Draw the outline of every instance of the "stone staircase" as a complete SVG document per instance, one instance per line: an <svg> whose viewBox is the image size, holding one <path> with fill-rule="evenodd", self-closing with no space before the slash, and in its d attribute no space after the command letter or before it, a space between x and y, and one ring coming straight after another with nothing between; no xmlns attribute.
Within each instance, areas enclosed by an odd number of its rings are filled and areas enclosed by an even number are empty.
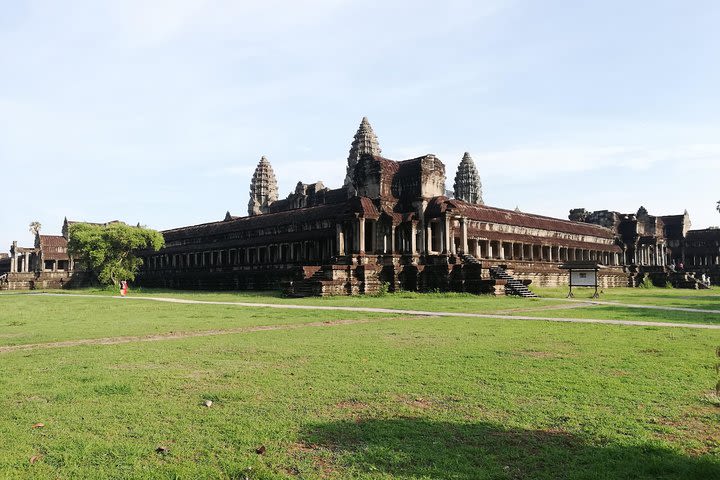
<svg viewBox="0 0 720 480"><path fill-rule="evenodd" d="M531 291L530 291L524 283L508 274L505 269L499 266L490 267L490 276L495 279L505 280L506 284L505 287L506 295L514 295L526 298L535 298L538 296Z"/></svg>
<svg viewBox="0 0 720 480"><path fill-rule="evenodd" d="M315 272L312 276L302 280L294 282L293 289L293 296L303 297L312 296L321 296L323 280L326 279L324 270L320 269Z"/></svg>
<svg viewBox="0 0 720 480"><path fill-rule="evenodd" d="M481 264L481 262L471 254L465 254L458 254L464 264Z"/></svg>

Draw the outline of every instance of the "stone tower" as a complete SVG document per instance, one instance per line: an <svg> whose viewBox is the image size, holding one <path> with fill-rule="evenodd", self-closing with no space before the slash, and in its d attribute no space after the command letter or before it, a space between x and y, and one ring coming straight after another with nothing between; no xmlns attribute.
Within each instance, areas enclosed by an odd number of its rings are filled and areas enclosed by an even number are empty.
<svg viewBox="0 0 720 480"><path fill-rule="evenodd" d="M269 205L278 200L278 190L276 177L270 163L265 156L262 156L260 161L257 166L253 175L250 186L250 200L248 206L248 214L252 216L267 212Z"/></svg>
<svg viewBox="0 0 720 480"><path fill-rule="evenodd" d="M380 155L381 153L377 138L367 118L363 117L360 125L354 137L349 154L347 165L347 171L344 185L353 188L355 166L356 166L361 155L365 154Z"/></svg>
<svg viewBox="0 0 720 480"><path fill-rule="evenodd" d="M482 186L479 174L473 160L468 152L465 152L463 157L458 167L454 183L454 197L465 202L483 205L482 192Z"/></svg>

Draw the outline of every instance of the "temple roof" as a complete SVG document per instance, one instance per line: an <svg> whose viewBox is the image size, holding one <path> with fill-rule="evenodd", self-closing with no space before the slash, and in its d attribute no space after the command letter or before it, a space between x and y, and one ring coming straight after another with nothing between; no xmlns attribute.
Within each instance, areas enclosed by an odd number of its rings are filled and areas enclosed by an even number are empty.
<svg viewBox="0 0 720 480"><path fill-rule="evenodd" d="M68 260L69 258L67 251L67 240L64 236L52 235L38 235L38 247L42 252L42 256L44 260Z"/></svg>
<svg viewBox="0 0 720 480"><path fill-rule="evenodd" d="M458 213L472 220L547 230L583 235L591 235L604 238L614 238L613 231L607 228L589 223L577 222L493 207L468 203L457 199L449 199L445 197L436 197L429 202L426 214L431 217L436 217L447 211Z"/></svg>

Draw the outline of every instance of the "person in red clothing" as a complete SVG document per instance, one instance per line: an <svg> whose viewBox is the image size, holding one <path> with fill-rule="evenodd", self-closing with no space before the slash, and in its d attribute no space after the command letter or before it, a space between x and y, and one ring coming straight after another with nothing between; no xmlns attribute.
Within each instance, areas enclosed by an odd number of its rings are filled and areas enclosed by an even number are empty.
<svg viewBox="0 0 720 480"><path fill-rule="evenodd" d="M127 294L128 290L128 286L127 281L123 280L120 283L120 293L122 297L125 297Z"/></svg>

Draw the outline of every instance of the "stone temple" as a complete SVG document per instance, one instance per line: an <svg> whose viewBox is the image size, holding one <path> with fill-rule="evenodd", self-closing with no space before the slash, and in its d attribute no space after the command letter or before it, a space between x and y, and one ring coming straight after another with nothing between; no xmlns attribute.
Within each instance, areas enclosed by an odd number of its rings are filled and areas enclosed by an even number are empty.
<svg viewBox="0 0 720 480"><path fill-rule="evenodd" d="M372 294L381 290L438 291L531 295L526 285L556 286L568 283L568 271L558 268L565 262L584 262L603 265L599 276L603 287L635 286L645 278L657 284L701 288L700 274L720 282L720 229L690 230L689 215L652 216L643 208L631 214L573 209L568 220L491 207L484 204L480 173L469 153L465 153L454 176L453 191L447 192L445 164L432 153L400 161L383 158L377 135L364 117L351 143L343 186L332 190L319 181L311 183L298 182L294 192L280 200L276 175L268 158L262 157L250 181L248 216L234 216L228 211L223 220L163 231L166 245L160 252L142 252L144 264L136 282L140 285L181 289L282 289L289 295L335 295ZM67 253L45 253L55 243L66 245L67 228L60 239L37 239L35 247L23 249L14 245L8 257L0 257L0 288L24 288L20 280L64 277L67 284L78 272Z"/></svg>

